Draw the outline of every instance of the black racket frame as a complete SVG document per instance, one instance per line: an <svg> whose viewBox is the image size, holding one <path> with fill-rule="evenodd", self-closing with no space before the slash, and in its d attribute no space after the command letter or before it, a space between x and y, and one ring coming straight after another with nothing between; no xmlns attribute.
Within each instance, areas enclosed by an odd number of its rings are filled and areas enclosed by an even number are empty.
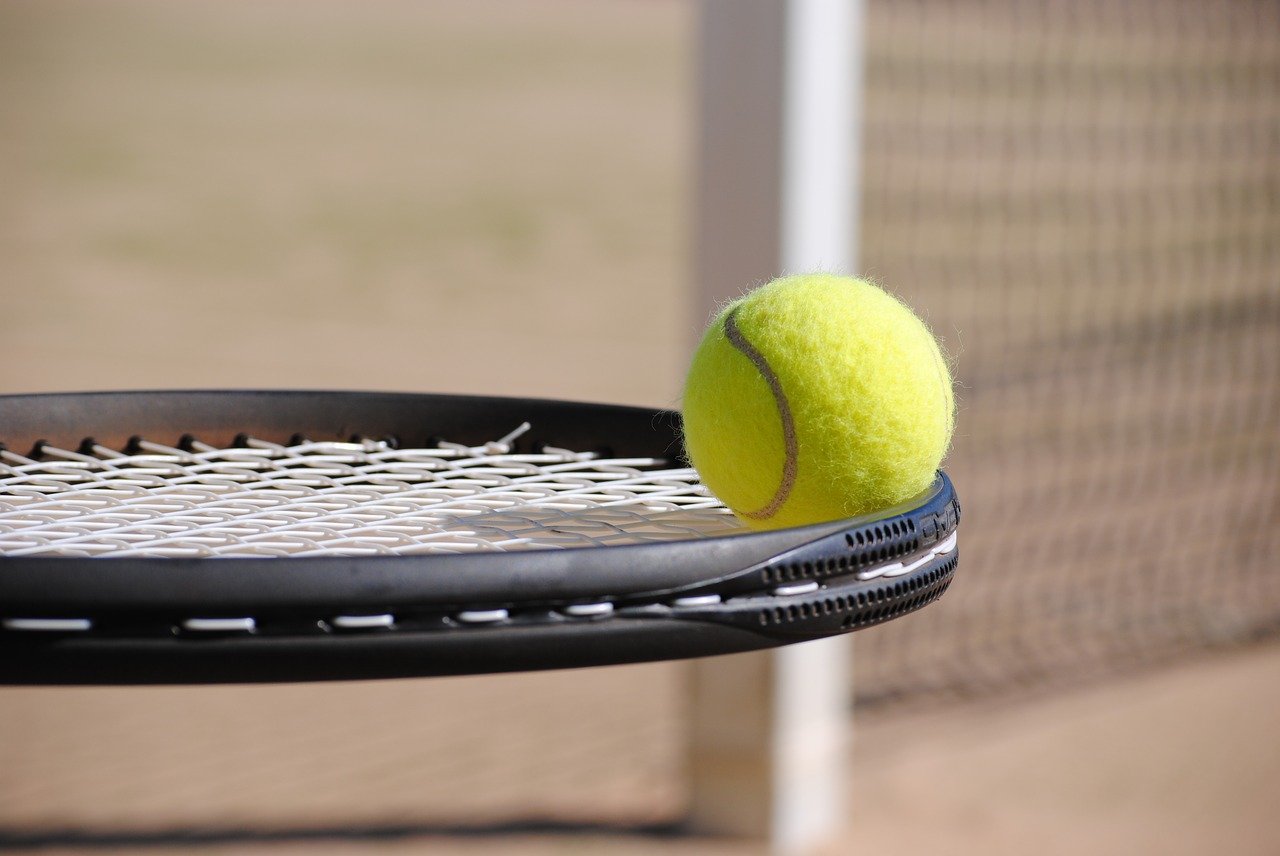
<svg viewBox="0 0 1280 856"><path fill-rule="evenodd" d="M588 666L733 653L829 636L869 627L914 611L942 596L956 571L957 550L932 554L959 526L959 504L949 478L941 472L928 492L908 503L872 516L768 532L634 545L448 555L227 558L97 558L0 556L0 619L87 618L90 628L76 632L0 629L0 684L142 684L305 681L463 674ZM242 444L247 436L269 441L384 439L406 448L434 446L439 438L479 447L527 420L534 428L516 447L529 452L544 444L623 457L683 458L678 412L538 399L392 393L267 390L68 393L0 396L0 441L15 451L38 459L43 443L71 449L99 445L129 451L139 437L180 446L186 434L216 446ZM187 630L185 622L197 618L253 618L252 630ZM391 626L348 630L334 625L334 615L394 615ZM863 579L873 568L895 561L920 565L899 576ZM463 618L498 610L506 617L477 623ZM590 604L608 604L607 611L591 614Z"/></svg>

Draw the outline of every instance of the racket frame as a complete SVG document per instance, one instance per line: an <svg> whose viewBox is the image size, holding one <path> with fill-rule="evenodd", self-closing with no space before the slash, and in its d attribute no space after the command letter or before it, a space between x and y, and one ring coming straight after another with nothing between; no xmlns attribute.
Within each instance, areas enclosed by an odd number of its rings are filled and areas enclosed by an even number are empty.
<svg viewBox="0 0 1280 856"><path fill-rule="evenodd" d="M0 556L0 683L195 683L376 678L571 667L731 653L850 632L910 613L940 596L954 575L959 507L951 481L942 472L928 491L909 503L866 517L773 531L658 543L452 555L187 558ZM439 437L478 446L525 420L536 426L529 449L548 437L559 447L594 449L615 455L681 458L679 415L671 411L544 400L388 393L198 391L0 396L0 440L38 455L42 442L75 449L89 442L128 450L138 436L179 443L174 434L192 434L211 444L234 444L247 436L284 444L300 433L314 440L384 437L403 446L427 447Z"/></svg>

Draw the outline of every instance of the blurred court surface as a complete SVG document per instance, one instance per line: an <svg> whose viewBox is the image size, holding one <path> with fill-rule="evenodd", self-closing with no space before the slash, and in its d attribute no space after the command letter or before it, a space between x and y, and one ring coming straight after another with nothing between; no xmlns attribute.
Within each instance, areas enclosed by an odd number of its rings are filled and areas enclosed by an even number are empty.
<svg viewBox="0 0 1280 856"><path fill-rule="evenodd" d="M922 310L955 358L962 410L950 468L967 505L962 575L943 602L896 625L857 635L857 732L848 835L830 853L1280 853L1280 645L1280 113L1280 14L1272 4L1225 2L1209 17L1191 3L873 2L869 3L862 251L863 266ZM0 2L0 391L217 387L377 389L523 395L678 407L681 374L698 329L690 281L696 15L692 3L560 0L536 3ZM663 663L600 670L400 682L218 688L0 689L0 847L48 852L371 853L759 853L752 843L672 834L686 806L684 665Z"/></svg>

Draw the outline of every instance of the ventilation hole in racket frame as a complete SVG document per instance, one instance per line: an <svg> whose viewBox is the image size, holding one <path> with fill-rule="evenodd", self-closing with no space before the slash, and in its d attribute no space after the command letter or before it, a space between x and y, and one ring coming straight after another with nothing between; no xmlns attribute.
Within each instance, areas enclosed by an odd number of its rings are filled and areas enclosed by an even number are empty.
<svg viewBox="0 0 1280 856"><path fill-rule="evenodd" d="M753 623L763 627L793 625L800 622L853 612L841 621L841 629L871 626L917 610L937 599L949 584L958 564L958 558L953 552L935 557L943 562L914 579L876 586L872 590L834 596L829 593L815 600L793 604L774 606L756 611Z"/></svg>

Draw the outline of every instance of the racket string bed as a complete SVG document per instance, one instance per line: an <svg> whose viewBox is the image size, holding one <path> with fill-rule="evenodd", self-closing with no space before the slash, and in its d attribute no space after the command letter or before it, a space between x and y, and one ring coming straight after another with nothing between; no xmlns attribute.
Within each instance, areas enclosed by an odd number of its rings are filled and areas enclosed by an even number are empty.
<svg viewBox="0 0 1280 856"><path fill-rule="evenodd" d="M517 454L510 445L527 424L501 440L473 447L441 441L435 448L399 449L391 439L277 444L242 436L234 447L220 448L189 438L176 447L136 438L125 453L87 442L75 451L42 445L27 456L0 449L0 553L13 556L192 557L353 555L449 553L599 546L697 538L743 531L740 522L704 488L693 470L646 457L615 458L551 447Z"/></svg>

